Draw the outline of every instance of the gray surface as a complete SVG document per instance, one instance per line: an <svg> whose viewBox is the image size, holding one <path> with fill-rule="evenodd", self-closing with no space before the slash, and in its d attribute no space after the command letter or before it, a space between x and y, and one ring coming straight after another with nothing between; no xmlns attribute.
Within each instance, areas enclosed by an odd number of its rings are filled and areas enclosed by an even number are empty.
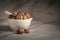
<svg viewBox="0 0 60 40"><path fill-rule="evenodd" d="M34 22L33 20L30 26L30 33L24 34L26 33L22 34L16 34L15 32L11 31L11 30L8 26L4 25L6 26L1 25L0 28L1 26L0 31L0 40L60 40L60 27L56 24L43 24L43 23L39 21L39 22L35 20ZM3 24L3 23L2 22L2 24Z"/></svg>

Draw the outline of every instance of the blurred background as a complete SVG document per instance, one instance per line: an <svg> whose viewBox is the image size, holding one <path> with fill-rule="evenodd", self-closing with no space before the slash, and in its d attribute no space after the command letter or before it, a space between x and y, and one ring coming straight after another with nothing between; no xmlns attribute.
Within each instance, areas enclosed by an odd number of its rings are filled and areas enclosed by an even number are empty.
<svg viewBox="0 0 60 40"><path fill-rule="evenodd" d="M60 40L60 0L0 0L0 40ZM5 25L8 25L6 16L4 11L6 11L6 10L10 12L17 11L17 12L20 11L25 12L29 12L31 15L33 19L33 20L30 26L30 33L28 34L24 34L20 35L13 33L12 34L12 30L11 32L8 26ZM4 33L4 31L5 31L5 32ZM7 32L6 33L6 31L7 31Z"/></svg>
<svg viewBox="0 0 60 40"><path fill-rule="evenodd" d="M20 11L27 12L31 13L31 14L33 18L38 20L44 23L58 23L59 25L60 21L60 0L0 0L0 20L5 19L6 19L4 11L6 10L10 12L16 11Z"/></svg>

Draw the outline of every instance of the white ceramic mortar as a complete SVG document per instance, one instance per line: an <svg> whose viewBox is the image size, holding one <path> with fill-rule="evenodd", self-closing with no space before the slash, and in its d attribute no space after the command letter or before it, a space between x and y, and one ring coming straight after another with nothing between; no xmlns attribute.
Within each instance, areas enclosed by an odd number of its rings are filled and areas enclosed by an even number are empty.
<svg viewBox="0 0 60 40"><path fill-rule="evenodd" d="M16 19L9 19L8 16L13 13L6 11L4 11L7 17L8 24L12 30L18 30L16 29L21 28L25 29L29 28L30 23L31 25L32 18L28 19L21 20L19 19L20 20Z"/></svg>
<svg viewBox="0 0 60 40"><path fill-rule="evenodd" d="M29 28L30 23L31 25L32 18L28 19L21 20L13 19L7 19L8 23L8 24L12 30L18 30L16 29L21 28L25 29Z"/></svg>

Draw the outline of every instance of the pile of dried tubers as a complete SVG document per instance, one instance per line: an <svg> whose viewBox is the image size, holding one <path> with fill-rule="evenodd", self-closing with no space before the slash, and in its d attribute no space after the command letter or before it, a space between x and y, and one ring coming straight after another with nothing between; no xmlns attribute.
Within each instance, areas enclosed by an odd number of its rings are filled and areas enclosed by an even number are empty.
<svg viewBox="0 0 60 40"><path fill-rule="evenodd" d="M16 12L14 11L13 13L9 15L9 19L19 19L24 20L22 19L27 19L31 18L31 15L28 13L27 12L25 13L18 11L20 12Z"/></svg>
<svg viewBox="0 0 60 40"><path fill-rule="evenodd" d="M19 28L16 32L18 33L16 34L28 33L29 33L29 29L25 29Z"/></svg>

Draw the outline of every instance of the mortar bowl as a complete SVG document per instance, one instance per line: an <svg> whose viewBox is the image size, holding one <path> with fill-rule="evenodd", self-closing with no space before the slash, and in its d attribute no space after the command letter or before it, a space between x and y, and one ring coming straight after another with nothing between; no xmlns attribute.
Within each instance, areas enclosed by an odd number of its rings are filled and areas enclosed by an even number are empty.
<svg viewBox="0 0 60 40"><path fill-rule="evenodd" d="M13 30L15 31L16 30L19 28L21 28L25 29L29 28L29 24L30 25L33 18L29 18L31 19L26 19L22 20L18 19L7 19L9 27Z"/></svg>

